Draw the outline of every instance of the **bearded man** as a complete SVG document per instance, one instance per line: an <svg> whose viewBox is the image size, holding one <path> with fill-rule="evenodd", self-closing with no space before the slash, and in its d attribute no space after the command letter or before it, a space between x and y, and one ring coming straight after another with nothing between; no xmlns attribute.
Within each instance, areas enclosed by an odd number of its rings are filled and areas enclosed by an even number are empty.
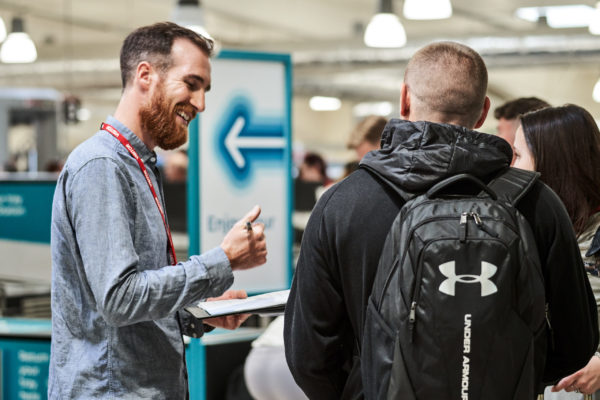
<svg viewBox="0 0 600 400"><path fill-rule="evenodd" d="M159 23L133 31L124 41L120 58L123 92L114 116L109 116L96 134L76 148L70 155L58 180L54 198L51 232L52 264L52 335L48 398L53 399L130 398L181 399L189 397L182 334L199 337L206 327L183 309L207 297L246 297L243 291L224 292L233 282L232 270L250 268L266 262L266 245L263 224L253 223L261 211L257 205L228 232L219 247L177 263L164 207L161 178L156 163L154 148L173 149L187 142L188 123L205 108L205 94L210 88L212 41L173 23ZM234 329L243 321L244 317L232 316L203 321L208 325Z"/></svg>

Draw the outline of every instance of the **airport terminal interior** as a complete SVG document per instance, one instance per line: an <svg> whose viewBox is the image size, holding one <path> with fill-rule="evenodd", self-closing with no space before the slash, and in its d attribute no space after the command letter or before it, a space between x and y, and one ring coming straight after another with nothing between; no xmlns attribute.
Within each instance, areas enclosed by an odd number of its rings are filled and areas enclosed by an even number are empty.
<svg viewBox="0 0 600 400"><path fill-rule="evenodd" d="M328 180L334 181L342 176L344 164L356 160L356 153L346 146L354 125L370 114L399 118L399 91L407 61L417 49L433 41L454 40L478 50L487 64L489 76L488 94L492 109L480 131L497 134L493 109L514 98L536 96L555 106L571 102L585 108L600 122L600 4L592 0L269 0L0 0L0 41L0 204L0 317L0 332L14 318L48 321L50 316L50 292L49 225L33 226L49 219L49 213L19 223L9 220L20 208L17 182L42 182L44 199L50 199L59 169L71 150L96 132L100 123L115 110L121 94L118 53L124 37L137 27L167 20L206 31L217 43L216 63L221 54L237 54L252 59L252 54L286 57L289 76L285 102L289 102L287 137L290 158L283 172L290 187L280 189L290 194L304 156L314 152L326 160ZM186 257L189 249L186 179L185 173L164 190L179 256ZM395 33L395 43L372 43L366 44L366 35L375 16L383 12L395 15L405 34ZM293 224L297 229L313 204L310 199ZM290 265L298 248L291 238L282 253L290 253ZM198 398L219 398L214 388L204 388ZM212 83L214 90L229 83L216 73ZM157 151L163 163L177 152ZM30 39L9 48L16 34ZM206 97L207 113L212 111L213 92ZM254 325L264 329L265 322L256 320ZM289 275L280 289L289 288ZM241 73L235 79L254 79ZM214 380L222 379L213 368ZM18 380L17 375L2 378ZM189 153L188 143L181 148ZM297 206L304 200L296 197Z"/></svg>

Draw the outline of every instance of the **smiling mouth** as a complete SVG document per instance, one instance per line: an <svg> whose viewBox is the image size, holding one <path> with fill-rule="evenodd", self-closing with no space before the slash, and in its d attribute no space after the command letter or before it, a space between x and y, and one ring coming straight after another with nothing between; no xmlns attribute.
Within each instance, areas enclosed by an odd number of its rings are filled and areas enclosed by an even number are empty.
<svg viewBox="0 0 600 400"><path fill-rule="evenodd" d="M176 112L177 115L183 119L186 125L189 125L189 123L193 118L194 117L191 113L187 113L181 110L180 110Z"/></svg>

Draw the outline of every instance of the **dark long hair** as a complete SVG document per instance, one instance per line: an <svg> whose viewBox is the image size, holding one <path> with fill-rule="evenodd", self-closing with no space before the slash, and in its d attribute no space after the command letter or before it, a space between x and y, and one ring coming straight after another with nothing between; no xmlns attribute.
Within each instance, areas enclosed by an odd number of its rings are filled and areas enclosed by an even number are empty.
<svg viewBox="0 0 600 400"><path fill-rule="evenodd" d="M525 114L520 118L527 145L533 156L536 171L541 172L541 178L562 200L572 221L575 232L579 235L583 231L590 216L595 213L600 205L600 132L596 123L590 113L583 108L572 104L559 107L551 107Z"/></svg>

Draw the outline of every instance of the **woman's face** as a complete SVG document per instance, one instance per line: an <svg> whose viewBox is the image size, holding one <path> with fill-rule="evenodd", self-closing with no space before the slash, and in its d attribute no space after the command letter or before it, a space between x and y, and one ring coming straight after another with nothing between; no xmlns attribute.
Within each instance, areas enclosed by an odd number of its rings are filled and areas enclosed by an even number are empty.
<svg viewBox="0 0 600 400"><path fill-rule="evenodd" d="M526 142L522 127L520 124L515 134L514 151L515 161L513 165L514 167L526 170L535 171L535 161L532 154L529 149Z"/></svg>

